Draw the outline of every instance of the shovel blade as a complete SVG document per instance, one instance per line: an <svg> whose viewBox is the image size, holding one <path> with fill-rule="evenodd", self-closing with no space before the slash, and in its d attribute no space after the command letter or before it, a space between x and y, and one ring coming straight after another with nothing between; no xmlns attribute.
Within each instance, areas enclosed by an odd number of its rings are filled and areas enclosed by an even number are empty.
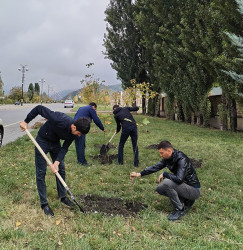
<svg viewBox="0 0 243 250"><path fill-rule="evenodd" d="M77 199L73 199L73 200L79 208L81 212L85 213L85 211L79 204L76 200Z"/></svg>
<svg viewBox="0 0 243 250"><path fill-rule="evenodd" d="M100 150L100 155L106 155L110 148L109 147L109 143L107 144L103 144Z"/></svg>
<svg viewBox="0 0 243 250"><path fill-rule="evenodd" d="M69 188L67 189L66 189L68 193L70 196L70 197L79 208L81 212L85 213L85 211L80 205L77 201L73 194L71 192Z"/></svg>

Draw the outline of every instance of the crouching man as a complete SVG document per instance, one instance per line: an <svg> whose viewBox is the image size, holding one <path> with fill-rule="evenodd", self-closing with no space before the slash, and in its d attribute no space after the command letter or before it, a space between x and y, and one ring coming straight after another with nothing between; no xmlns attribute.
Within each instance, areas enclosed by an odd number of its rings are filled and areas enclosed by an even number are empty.
<svg viewBox="0 0 243 250"><path fill-rule="evenodd" d="M195 201L200 195L201 190L199 181L195 170L190 160L184 153L173 148L172 144L167 141L162 141L158 146L158 150L160 155L163 159L156 164L147 168L139 173L133 172L130 173L130 179L132 180L136 177L140 177L146 175L151 174L160 170L166 167L173 173L165 172L159 176L159 184L156 190L160 195L166 196L170 199L173 206L175 210L168 216L168 220L174 221L178 220L181 216L185 215L186 211L191 208Z"/></svg>
<svg viewBox="0 0 243 250"><path fill-rule="evenodd" d="M65 114L60 112L55 112L41 105L38 105L30 111L25 120L20 123L20 127L22 131L26 130L28 127L28 123L33 120L36 116L40 115L48 120L44 124L39 130L36 140L40 147L41 147L45 154L50 153L53 162L50 166L52 173L58 172L65 182L65 169L64 158L67 152L69 147L75 138L76 136L80 136L89 132L90 128L90 121L86 118L80 118L76 120ZM46 161L37 148L35 148L36 181L38 192L39 194L41 207L46 215L53 217L54 214L48 203L47 198L46 185L45 180L47 164ZM66 197L66 191L65 189L57 177L56 178L56 183L57 187L58 195L62 203L70 207L75 205ZM63 144L61 146L61 140L64 140Z"/></svg>

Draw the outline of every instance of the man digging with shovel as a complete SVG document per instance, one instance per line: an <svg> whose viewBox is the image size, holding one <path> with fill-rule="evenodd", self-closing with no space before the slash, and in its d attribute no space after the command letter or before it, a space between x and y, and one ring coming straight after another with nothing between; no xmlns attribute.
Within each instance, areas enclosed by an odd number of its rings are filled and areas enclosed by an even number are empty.
<svg viewBox="0 0 243 250"><path fill-rule="evenodd" d="M92 119L96 125L105 133L106 131L98 116L97 115L96 111L97 107L97 104L93 102L91 102L88 106L80 107L74 117L74 121L75 120L79 118L84 117L90 120L90 122L92 122ZM87 135L83 134L79 137L76 137L75 140L75 144L77 157L78 163L84 166L90 166L90 164L86 162L85 154L86 140L86 136Z"/></svg>
<svg viewBox="0 0 243 250"><path fill-rule="evenodd" d="M65 180L65 166L63 160L67 152L69 147L75 138L76 136L80 136L89 132L90 128L90 121L86 118L82 118L75 120L69 116L63 113L59 112L55 112L41 105L38 105L30 111L25 120L20 123L20 127L24 132L28 127L28 123L32 120L38 115L40 115L48 120L44 124L39 130L36 140L39 145L46 155L49 152L53 162L50 166L52 173L56 174L58 171L63 180ZM35 150L36 179L36 181L39 195L40 199L41 207L46 215L53 217L54 213L48 204L46 190L45 178L47 165L46 161L42 155L36 147ZM66 191L64 187L57 177L56 180L58 195L61 200L61 202L70 207L75 205L66 196ZM61 146L60 140L65 140Z"/></svg>
<svg viewBox="0 0 243 250"><path fill-rule="evenodd" d="M118 133L121 129L122 127L122 131L119 144L118 153L118 165L123 165L123 154L124 146L129 136L131 137L133 150L134 154L134 167L138 167L139 163L138 154L138 147L137 142L138 144L138 138L137 127L136 122L130 112L139 110L139 107L126 107L122 108L118 105L114 105L113 108L113 112L117 125L116 133Z"/></svg>

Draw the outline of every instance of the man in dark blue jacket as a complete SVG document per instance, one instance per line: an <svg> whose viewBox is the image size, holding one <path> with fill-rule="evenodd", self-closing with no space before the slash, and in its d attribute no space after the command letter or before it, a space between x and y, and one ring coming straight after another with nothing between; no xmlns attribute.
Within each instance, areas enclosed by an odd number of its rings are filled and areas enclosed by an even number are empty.
<svg viewBox="0 0 243 250"><path fill-rule="evenodd" d="M163 159L156 164L147 168L139 173L133 172L130 173L130 178L132 181L134 177L138 177L148 175L158 171L166 167L168 167L172 173L165 172L159 176L159 183L164 179L162 183L157 187L156 191L160 194L166 196L170 198L171 202L175 209L168 217L169 220L174 221L178 220L181 216L185 215L186 210L190 209L196 200L200 195L201 190L199 181L195 170L189 158L185 154L178 150L174 149L170 142L166 141L162 141L158 146L158 148L160 155Z"/></svg>
<svg viewBox="0 0 243 250"><path fill-rule="evenodd" d="M63 160L67 152L69 147L75 138L84 134L88 133L90 129L90 121L86 118L82 118L75 120L69 116L63 113L59 112L55 112L41 105L39 105L34 108L29 113L24 121L20 123L20 127L23 131L28 128L28 123L32 120L38 115L40 115L48 120L44 124L39 130L36 140L46 155L49 152L53 162L50 166L51 170L54 174L58 171L65 182L65 165ZM45 178L47 165L45 160L37 148L35 148L36 181L39 195L40 199L41 207L46 215L55 216L52 210L48 204L46 190ZM62 202L68 206L72 206L74 205L66 196L66 191L61 183L57 177L56 179L58 195ZM60 140L65 140L61 146Z"/></svg>
<svg viewBox="0 0 243 250"><path fill-rule="evenodd" d="M131 137L133 150L134 154L134 167L138 167L139 162L138 155L138 147L137 142L138 144L138 138L137 127L136 122L130 112L139 110L139 107L126 107L122 108L118 105L114 105L113 108L113 112L115 120L116 120L117 126L116 132L118 133L122 126L122 131L119 144L118 153L118 164L121 165L123 164L123 154L124 146L129 136Z"/></svg>
<svg viewBox="0 0 243 250"><path fill-rule="evenodd" d="M96 103L92 102L87 106L81 107L80 107L74 117L74 121L75 120L79 118L84 117L90 120L91 123L92 121L93 119L94 121L94 122L102 131L106 132L106 131L98 116L97 115L96 111L97 107ZM75 144L77 157L78 163L85 166L87 166L91 165L87 163L85 156L85 144L86 136L87 135L83 134L79 137L76 137L75 140Z"/></svg>

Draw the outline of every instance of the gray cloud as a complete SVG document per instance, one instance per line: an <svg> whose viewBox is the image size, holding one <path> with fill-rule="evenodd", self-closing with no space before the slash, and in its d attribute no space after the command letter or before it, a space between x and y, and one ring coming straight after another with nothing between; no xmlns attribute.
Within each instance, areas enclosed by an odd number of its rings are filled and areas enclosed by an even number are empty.
<svg viewBox="0 0 243 250"><path fill-rule="evenodd" d="M26 73L25 92L30 82L37 82L42 78L57 91L68 89L77 89L81 87L80 81L89 71L85 65L93 61L92 71L99 80L105 80L107 85L116 84L120 83L116 78L116 73L110 66L110 61L107 60L102 53L105 49L102 45L106 25L104 12L110 0L23 0L19 1L13 0L0 0L0 32L1 36L0 57L0 69L5 91L9 91L13 86L20 86L21 82L21 72L17 71L21 64L27 64L29 69Z"/></svg>

